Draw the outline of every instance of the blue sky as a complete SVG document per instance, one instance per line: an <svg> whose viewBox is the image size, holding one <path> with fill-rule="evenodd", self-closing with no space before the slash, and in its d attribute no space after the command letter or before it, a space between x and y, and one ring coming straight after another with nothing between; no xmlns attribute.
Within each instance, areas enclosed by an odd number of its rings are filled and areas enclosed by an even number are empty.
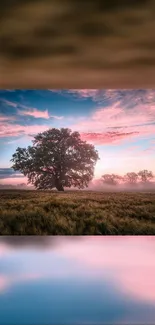
<svg viewBox="0 0 155 325"><path fill-rule="evenodd" d="M145 168L155 172L155 90L149 89L132 90L90 89L76 89L56 90L52 89L42 90L8 90L0 90L0 182L22 182L18 177L11 177L8 170L9 177L3 178L8 173L2 169L11 167L10 159L18 146L25 147L30 144L34 135L49 128L56 127L54 128L67 127L79 131L83 139L94 144L99 152L100 160L97 164L95 170L95 178L99 178L103 173L116 173L123 174L129 171L138 171Z"/></svg>

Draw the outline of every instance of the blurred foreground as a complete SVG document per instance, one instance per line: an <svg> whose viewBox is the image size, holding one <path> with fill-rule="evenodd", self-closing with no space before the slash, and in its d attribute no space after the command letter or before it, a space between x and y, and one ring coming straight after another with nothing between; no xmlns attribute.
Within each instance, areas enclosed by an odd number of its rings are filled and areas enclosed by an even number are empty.
<svg viewBox="0 0 155 325"><path fill-rule="evenodd" d="M155 0L95 0L37 0L33 1L25 0L7 0L0 3L0 88L46 88L50 87L57 88L93 88L91 87L100 88L132 88L136 87L145 88L154 87L155 81L155 30Z"/></svg>
<svg viewBox="0 0 155 325"><path fill-rule="evenodd" d="M10 325L53 324L57 325L66 324L72 325L77 324L127 324L155 324L155 261L154 256L155 238L151 237L58 237L35 237L0 237L0 325Z"/></svg>

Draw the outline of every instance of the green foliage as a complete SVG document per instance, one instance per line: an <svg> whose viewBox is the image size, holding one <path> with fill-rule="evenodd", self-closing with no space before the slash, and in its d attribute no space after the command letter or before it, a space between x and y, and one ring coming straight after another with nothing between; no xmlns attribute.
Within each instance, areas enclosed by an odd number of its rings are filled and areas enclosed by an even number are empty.
<svg viewBox="0 0 155 325"><path fill-rule="evenodd" d="M28 177L29 183L31 183L38 189L51 189L55 187L60 191L64 191L64 187L72 187L82 188L87 187L89 182L91 181L93 177L95 164L99 158L98 154L93 145L87 143L81 140L79 132L73 132L69 129L65 128L59 129L52 128L35 136L33 142L33 146L28 146L28 148L20 148L18 147L11 160L13 164L12 168L19 171Z"/></svg>
<svg viewBox="0 0 155 325"><path fill-rule="evenodd" d="M0 235L155 235L155 192L117 192L119 193L105 192L69 191L62 193L47 191L26 191L4 190L0 192Z"/></svg>

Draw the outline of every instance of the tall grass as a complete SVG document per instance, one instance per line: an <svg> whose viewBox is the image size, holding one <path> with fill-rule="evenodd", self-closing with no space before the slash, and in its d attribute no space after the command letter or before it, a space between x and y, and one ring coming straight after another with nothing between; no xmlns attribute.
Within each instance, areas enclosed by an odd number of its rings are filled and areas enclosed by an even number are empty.
<svg viewBox="0 0 155 325"><path fill-rule="evenodd" d="M122 192L112 193L77 191L73 191L61 193L46 191L30 191L4 190L0 192L0 235L155 235L155 192L138 192L140 193Z"/></svg>

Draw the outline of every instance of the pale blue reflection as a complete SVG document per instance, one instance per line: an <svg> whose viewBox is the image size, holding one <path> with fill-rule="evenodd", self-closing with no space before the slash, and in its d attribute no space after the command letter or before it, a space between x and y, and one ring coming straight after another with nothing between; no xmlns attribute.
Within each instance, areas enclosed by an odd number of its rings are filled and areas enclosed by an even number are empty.
<svg viewBox="0 0 155 325"><path fill-rule="evenodd" d="M53 245L50 238L47 246L39 247L37 249L35 245L28 246L26 242L23 246L20 238L16 246L5 238L0 240L0 325L39 324L132 324L155 324L155 293L151 293L151 289L154 290L154 278L151 279L152 287L149 287L151 281L146 277L153 275L155 263L152 259L154 251L155 240L149 242L139 238L133 244L132 240L125 239L119 244L116 237L108 241L104 240L96 241L91 236L86 239L80 238L76 241L69 239L57 239L56 245ZM140 269L142 272L143 259L145 256L143 277L141 280ZM139 261L134 260L134 255L138 254L139 250ZM121 257L125 256L123 252L127 252L127 259L123 261ZM143 291L144 281L146 288L144 293ZM131 288L133 282L135 287ZM140 251L143 247L143 253Z"/></svg>

